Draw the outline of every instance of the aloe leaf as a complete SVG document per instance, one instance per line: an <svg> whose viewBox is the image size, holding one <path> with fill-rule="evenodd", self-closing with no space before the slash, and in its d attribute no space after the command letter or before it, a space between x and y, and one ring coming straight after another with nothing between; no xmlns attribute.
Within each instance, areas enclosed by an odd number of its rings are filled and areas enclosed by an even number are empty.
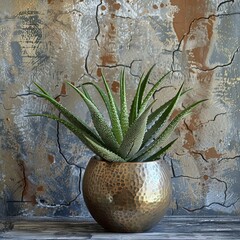
<svg viewBox="0 0 240 240"><path fill-rule="evenodd" d="M137 91L136 89L135 95L132 102L130 110L129 119L129 125L130 125L134 122L137 117L138 113L139 97L139 95L141 83L143 80L144 75L143 73L138 84Z"/></svg>
<svg viewBox="0 0 240 240"><path fill-rule="evenodd" d="M142 75L138 84L138 86L132 103L130 111L129 120L130 124L132 124L138 116L140 108L141 108L142 99L144 94L149 77L155 65L153 65L148 71L146 75L144 77L144 74Z"/></svg>
<svg viewBox="0 0 240 240"><path fill-rule="evenodd" d="M31 91L29 92L43 98L48 101L56 107L63 115L69 121L76 127L80 129L82 131L95 138L99 141L101 141L101 140L97 134L90 128L87 125L87 124L80 119L76 117L69 111L52 97L46 92L47 93L42 93L45 91L39 92L35 91ZM35 85L40 89L40 85L39 87L36 83Z"/></svg>
<svg viewBox="0 0 240 240"><path fill-rule="evenodd" d="M66 126L69 130L73 132L86 146L87 144L85 140L85 136L89 136L87 137L90 138L94 140L97 144L101 144L102 145L103 143L99 141L95 138L91 136L85 132L76 127L75 125L68 121L64 119L58 117L58 116L51 114L36 114L30 113L32 114L29 114L25 117L34 117L38 116L41 117L45 117L59 122Z"/></svg>
<svg viewBox="0 0 240 240"><path fill-rule="evenodd" d="M172 98L168 101L155 110L149 115L147 125L150 126L151 126L156 119L161 115L163 111L167 108L174 98L174 97ZM181 96L190 91L192 89L188 89L184 91L181 94Z"/></svg>
<svg viewBox="0 0 240 240"><path fill-rule="evenodd" d="M148 82L149 77L152 71L155 66L155 63L149 70L143 79L140 85L140 87L138 97L138 113L139 111L141 106L142 100L146 87L146 86Z"/></svg>
<svg viewBox="0 0 240 240"><path fill-rule="evenodd" d="M144 144L154 136L169 117L176 105L178 101L182 91L183 85L184 84L182 84L179 90L175 96L171 101L170 103L161 116L147 131L144 137L143 144Z"/></svg>
<svg viewBox="0 0 240 240"><path fill-rule="evenodd" d="M123 134L124 137L128 129L129 125L129 118L127 105L126 94L126 83L125 74L125 70L123 69L120 76L120 121Z"/></svg>
<svg viewBox="0 0 240 240"><path fill-rule="evenodd" d="M110 162L125 162L125 160L115 153L100 145L96 144L96 142L91 139L88 139L86 136L86 140L87 139L89 143L88 144L89 147L90 145L93 150L94 148L94 151L97 155Z"/></svg>
<svg viewBox="0 0 240 240"><path fill-rule="evenodd" d="M172 145L176 142L177 138L175 139L165 146L158 151L150 157L143 161L146 162L154 161L160 158L160 156L167 152L167 150L171 148Z"/></svg>
<svg viewBox="0 0 240 240"><path fill-rule="evenodd" d="M143 138L145 133L148 115L151 108L155 101L148 106L148 107L135 121L129 128L123 140L122 144L121 144L118 152L120 156L124 158L128 158L132 157L135 153L137 153L140 148L141 147Z"/></svg>
<svg viewBox="0 0 240 240"><path fill-rule="evenodd" d="M27 116L40 116L49 118L57 121L63 124L64 125L78 137L86 146L96 154L106 160L113 162L126 162L121 157L105 148L103 145L94 138L93 138L87 134L84 133L77 128L72 124L69 122L54 115L48 114L30 114Z"/></svg>
<svg viewBox="0 0 240 240"><path fill-rule="evenodd" d="M83 91L83 92L88 99L93 103L94 103L94 102L87 90L84 85L81 85L81 87Z"/></svg>
<svg viewBox="0 0 240 240"><path fill-rule="evenodd" d="M99 134L101 138L108 148L115 152L117 152L119 145L115 138L111 129L106 122L106 121L103 116L98 109L95 104L90 101L84 94L83 92L70 83L68 82L67 84L75 90L82 98L86 104L91 114L92 119L94 126Z"/></svg>
<svg viewBox="0 0 240 240"><path fill-rule="evenodd" d="M40 85L35 82L32 83L44 94L50 96L48 92L43 89Z"/></svg>
<svg viewBox="0 0 240 240"><path fill-rule="evenodd" d="M119 117L117 108L111 91L103 74L102 73L102 78L106 89L109 100L110 109L109 114L110 119L112 124L112 130L114 135L116 139L119 144L121 143L123 139L123 135L121 127L121 125Z"/></svg>
<svg viewBox="0 0 240 240"><path fill-rule="evenodd" d="M198 105L203 102L207 100L205 99L206 100L201 100L193 104L186 108L174 118L160 135L150 144L147 147L143 148L135 155L133 160L137 158L138 158L138 161L143 161L148 158L149 155L153 155L151 154L154 153L164 141L166 141L168 137L169 137L181 120L189 114L190 114L193 109Z"/></svg>
<svg viewBox="0 0 240 240"><path fill-rule="evenodd" d="M105 93L99 86L94 83L90 82L85 82L87 83L83 83L82 86L89 85L93 86L98 92L102 99L105 105L108 112L110 111L110 105L108 97Z"/></svg>
<svg viewBox="0 0 240 240"><path fill-rule="evenodd" d="M141 107L139 111L139 113L140 113L145 110L146 106L147 106L149 101L152 97L154 93L158 88L161 83L165 78L171 71L168 72L159 79L149 91L143 101L141 105Z"/></svg>

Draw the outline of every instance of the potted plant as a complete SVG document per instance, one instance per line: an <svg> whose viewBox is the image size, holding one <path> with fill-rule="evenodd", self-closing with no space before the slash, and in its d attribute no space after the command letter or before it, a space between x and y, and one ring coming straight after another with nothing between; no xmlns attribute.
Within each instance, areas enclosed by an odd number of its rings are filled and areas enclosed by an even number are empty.
<svg viewBox="0 0 240 240"><path fill-rule="evenodd" d="M205 100L198 101L187 107L170 121L168 121L180 97L188 91L183 91L183 83L175 96L160 106L157 106L155 110L150 112L155 102L153 95L169 72L162 77L147 91L146 87L153 68L152 66L145 76L144 73L140 80L129 111L127 104L125 72L122 70L120 76L120 106L117 105L112 92L103 74L102 79L104 84L105 90L92 82L84 83L78 88L69 82L68 85L76 91L86 104L90 112L94 128L90 128L86 123L66 109L62 104L57 101L47 92L35 82L38 91L31 91L31 93L43 98L47 100L57 108L65 118L64 119L52 114L31 114L28 116L43 116L57 121L63 124L79 138L96 156L91 158L86 168L83 181L83 194L85 202L91 214L95 220L107 230L118 232L141 232L149 229L159 222L159 221L165 213L171 200L171 177L167 170L166 165L160 158L174 143L175 139L164 145L163 145L181 120L190 113L199 104ZM96 89L103 101L107 110L111 124L107 123L97 105L93 100L87 89L89 85Z"/></svg>

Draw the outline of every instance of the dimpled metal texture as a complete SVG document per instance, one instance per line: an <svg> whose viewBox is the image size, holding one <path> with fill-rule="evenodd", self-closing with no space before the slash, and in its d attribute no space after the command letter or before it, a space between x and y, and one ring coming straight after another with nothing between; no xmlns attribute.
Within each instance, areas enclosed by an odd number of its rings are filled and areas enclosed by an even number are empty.
<svg viewBox="0 0 240 240"><path fill-rule="evenodd" d="M157 224L164 215L169 205L171 198L172 187L171 186L171 179L165 163L161 160L152 162L141 163L141 162L112 163L98 159L97 157L93 157L89 162L84 175L83 182L83 196L90 213L97 222L108 231L117 232L142 232L152 228L156 224Z"/></svg>

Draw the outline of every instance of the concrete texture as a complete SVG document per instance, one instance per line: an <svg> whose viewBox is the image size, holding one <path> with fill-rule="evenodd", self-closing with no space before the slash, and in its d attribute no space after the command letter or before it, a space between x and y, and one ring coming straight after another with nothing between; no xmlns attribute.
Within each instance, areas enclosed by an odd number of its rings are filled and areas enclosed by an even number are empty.
<svg viewBox="0 0 240 240"><path fill-rule="evenodd" d="M165 158L171 169L174 188L174 194L169 214L240 214L240 193L239 180L240 176L239 121L240 113L239 109L240 75L239 61L240 33L238 25L240 17L240 1L200 0L167 0L141 1L133 0L123 1L107 0L103 1L77 0L19 1L3 0L0 4L0 126L0 217L11 216L72 216L89 217L81 195L81 182L85 166L92 153L88 150L67 130L55 122L46 119L23 117L30 112L50 112L55 110L44 101L29 94L29 89L34 89L33 81L41 84L55 97L74 112L89 122L89 115L84 104L79 102L79 98L66 87L64 81L70 81L78 85L86 81L100 82L100 68L104 71L109 82L117 98L119 85L118 80L120 70L125 66L128 78L127 85L130 100L142 72L157 64L151 78L150 85L170 69L174 71L164 84L165 87L156 92L155 96L161 103L185 81L185 88L194 88L178 107L175 113L194 100L208 98L209 100L183 121L174 134L180 138Z"/></svg>

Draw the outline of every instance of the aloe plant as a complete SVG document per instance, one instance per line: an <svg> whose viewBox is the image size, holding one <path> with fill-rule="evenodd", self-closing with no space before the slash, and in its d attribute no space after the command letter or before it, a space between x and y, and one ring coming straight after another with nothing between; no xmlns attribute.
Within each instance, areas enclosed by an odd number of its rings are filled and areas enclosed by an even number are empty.
<svg viewBox="0 0 240 240"><path fill-rule="evenodd" d="M36 91L29 91L33 94L43 98L50 102L56 109L58 109L65 118L61 118L52 114L30 114L27 116L40 116L49 118L57 121L64 125L71 131L91 150L97 155L109 162L130 162L139 161L144 162L157 160L163 154L173 145L176 139L166 144L164 144L182 119L192 112L194 108L205 100L198 101L187 107L170 121L168 121L181 96L189 91L183 91L183 83L176 95L162 105L157 107L152 113L151 110L155 102L152 97L154 93L159 87L162 82L170 72L168 72L159 79L151 88L147 93L146 88L149 78L154 66L149 69L145 76L144 73L140 80L134 97L129 109L127 105L126 82L125 73L122 69L120 76L120 106L117 105L112 92L103 74L102 75L102 80L104 84L104 89L94 83L90 82L82 84L79 88L68 82L67 84L78 93L87 106L91 115L94 128L90 128L82 119L74 115L39 85L34 83L38 90ZM93 100L87 89L87 86L96 89L103 101L107 110L111 124L107 124L106 120L103 116L97 105Z"/></svg>

